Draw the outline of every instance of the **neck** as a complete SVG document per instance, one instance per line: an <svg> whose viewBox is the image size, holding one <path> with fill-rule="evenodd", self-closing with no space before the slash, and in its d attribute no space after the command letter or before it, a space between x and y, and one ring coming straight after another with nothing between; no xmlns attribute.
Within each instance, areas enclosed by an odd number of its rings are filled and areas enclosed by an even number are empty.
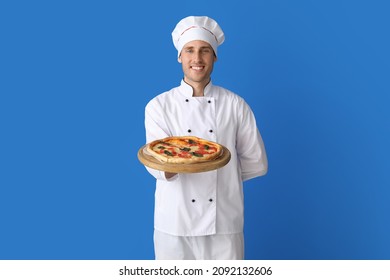
<svg viewBox="0 0 390 280"><path fill-rule="evenodd" d="M185 78L184 80L185 82L192 87L193 91L193 96L195 97L204 96L204 91L205 87L209 84L210 80L210 79L206 82L198 82L200 83L192 82L188 82Z"/></svg>
<svg viewBox="0 0 390 280"><path fill-rule="evenodd" d="M197 86L192 85L193 91L193 96L204 96L204 91L205 85L195 85Z"/></svg>

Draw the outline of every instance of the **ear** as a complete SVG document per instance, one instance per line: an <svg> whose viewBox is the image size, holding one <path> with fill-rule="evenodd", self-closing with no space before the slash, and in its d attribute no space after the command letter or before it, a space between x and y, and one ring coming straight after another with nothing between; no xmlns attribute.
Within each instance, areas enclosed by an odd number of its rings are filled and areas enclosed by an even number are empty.
<svg viewBox="0 0 390 280"><path fill-rule="evenodd" d="M179 57L177 59L179 63L182 63L181 56L180 54Z"/></svg>
<svg viewBox="0 0 390 280"><path fill-rule="evenodd" d="M214 61L215 63L218 59L217 56L214 55Z"/></svg>

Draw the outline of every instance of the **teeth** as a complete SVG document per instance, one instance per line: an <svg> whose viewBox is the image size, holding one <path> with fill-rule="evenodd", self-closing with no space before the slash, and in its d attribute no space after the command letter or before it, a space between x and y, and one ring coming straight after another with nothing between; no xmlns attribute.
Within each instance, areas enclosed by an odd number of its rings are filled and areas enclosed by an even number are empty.
<svg viewBox="0 0 390 280"><path fill-rule="evenodd" d="M193 66L192 69L197 70L201 70L204 68L202 67L197 67Z"/></svg>

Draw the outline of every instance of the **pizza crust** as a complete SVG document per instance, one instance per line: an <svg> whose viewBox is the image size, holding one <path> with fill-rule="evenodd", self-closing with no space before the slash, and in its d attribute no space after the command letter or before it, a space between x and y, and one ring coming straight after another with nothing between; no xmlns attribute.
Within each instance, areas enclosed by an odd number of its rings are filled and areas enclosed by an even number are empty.
<svg viewBox="0 0 390 280"><path fill-rule="evenodd" d="M220 144L197 137L193 136L174 136L156 140L146 145L146 152L160 161L169 163L182 164L187 164L211 161L221 156L223 149Z"/></svg>

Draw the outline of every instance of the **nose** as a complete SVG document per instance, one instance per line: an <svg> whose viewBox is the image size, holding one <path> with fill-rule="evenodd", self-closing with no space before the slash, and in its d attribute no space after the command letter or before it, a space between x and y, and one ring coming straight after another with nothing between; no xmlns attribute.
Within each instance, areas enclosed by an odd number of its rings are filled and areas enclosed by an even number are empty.
<svg viewBox="0 0 390 280"><path fill-rule="evenodd" d="M194 57L193 58L195 62L200 62L202 60L201 53L202 52L196 51L198 52L194 52Z"/></svg>

